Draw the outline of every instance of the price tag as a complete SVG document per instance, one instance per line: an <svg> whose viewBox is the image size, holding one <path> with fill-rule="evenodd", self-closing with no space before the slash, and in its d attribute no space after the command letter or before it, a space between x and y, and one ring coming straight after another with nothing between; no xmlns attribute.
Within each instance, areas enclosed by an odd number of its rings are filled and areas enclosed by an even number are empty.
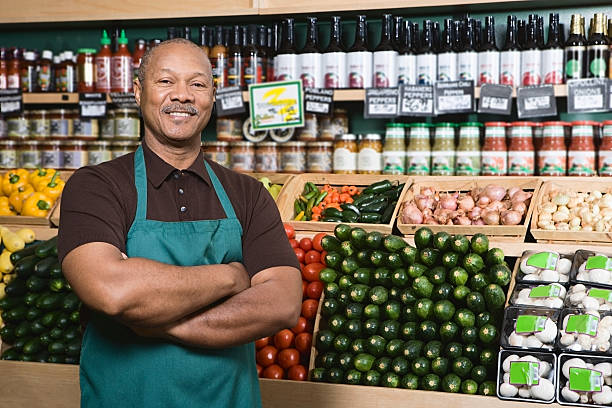
<svg viewBox="0 0 612 408"><path fill-rule="evenodd" d="M568 333L573 333L586 334L590 336L596 336L598 327L599 317L588 314L583 314L581 315L570 315L565 330Z"/></svg>
<svg viewBox="0 0 612 408"><path fill-rule="evenodd" d="M547 317L545 316L526 315L522 315L517 317L516 326L516 333L519 334L542 332L545 328Z"/></svg>
<svg viewBox="0 0 612 408"><path fill-rule="evenodd" d="M435 113L438 115L456 113L470 113L474 112L474 81L468 81L436 82L434 87Z"/></svg>
<svg viewBox="0 0 612 408"><path fill-rule="evenodd" d="M118 93L112 92L114 93L110 93L111 100L114 105L119 108L128 108L137 109L138 107L133 92L123 93Z"/></svg>
<svg viewBox="0 0 612 408"><path fill-rule="evenodd" d="M609 98L608 85L609 80L604 78L592 78L590 79L578 79L567 81L568 93L567 109L568 113L598 112L607 111L609 106L608 99Z"/></svg>
<svg viewBox="0 0 612 408"><path fill-rule="evenodd" d="M585 270L602 269L612 271L612 259L602 255L598 255L596 256L590 256L587 260L585 267Z"/></svg>
<svg viewBox="0 0 612 408"><path fill-rule="evenodd" d="M278 128L300 127L304 126L304 102L302 85L302 81L284 81L249 85L250 103L250 117L253 130L273 129Z"/></svg>
<svg viewBox="0 0 612 408"><path fill-rule="evenodd" d="M398 88L368 88L366 90L364 108L364 118L393 118L398 116L398 100L399 92Z"/></svg>
<svg viewBox="0 0 612 408"><path fill-rule="evenodd" d="M554 93L554 89L552 85L520 87L517 90L517 103L518 117L523 118L538 117L553 116L557 115L557 110L556 101Z"/></svg>
<svg viewBox="0 0 612 408"><path fill-rule="evenodd" d="M584 368L570 367L569 389L573 391L594 392L601 392L603 380L602 372Z"/></svg>
<svg viewBox="0 0 612 408"><path fill-rule="evenodd" d="M541 252L529 256L527 260L527 265L546 270L555 270L557 262L559 258L559 254L552 252Z"/></svg>
<svg viewBox="0 0 612 408"><path fill-rule="evenodd" d="M478 109L478 113L487 113L503 115L510 115L512 108L512 87L507 85L485 84L480 87L480 97Z"/></svg>
<svg viewBox="0 0 612 408"><path fill-rule="evenodd" d="M22 93L21 89L4 89L0 91L0 113L6 115L17 114L23 112L23 104Z"/></svg>
<svg viewBox="0 0 612 408"><path fill-rule="evenodd" d="M530 386L539 384L539 362L516 361L510 362L510 384L517 385L526 385Z"/></svg>
<svg viewBox="0 0 612 408"><path fill-rule="evenodd" d="M318 114L328 116L333 112L333 99L334 91L333 89L311 88L305 88L304 92L305 106L306 113Z"/></svg>
<svg viewBox="0 0 612 408"><path fill-rule="evenodd" d="M403 85L400 87L399 116L424 116L429 117L434 116L434 95L433 86L425 85Z"/></svg>
<svg viewBox="0 0 612 408"><path fill-rule="evenodd" d="M242 89L238 86L233 86L231 87L225 87L217 90L215 103L216 105L216 115L219 117L234 115L246 112L245 102L244 104Z"/></svg>
<svg viewBox="0 0 612 408"><path fill-rule="evenodd" d="M529 294L529 298L540 298L557 297L560 295L561 287L558 285L548 285L544 286L539 286L532 289Z"/></svg>
<svg viewBox="0 0 612 408"><path fill-rule="evenodd" d="M106 98L106 94L102 93L79 93L79 114L81 118L104 118L106 115L106 109L107 105Z"/></svg>
<svg viewBox="0 0 612 408"><path fill-rule="evenodd" d="M612 302L612 290L608 290L602 289L591 288L587 293L588 296L594 298L603 299L607 301L608 302Z"/></svg>

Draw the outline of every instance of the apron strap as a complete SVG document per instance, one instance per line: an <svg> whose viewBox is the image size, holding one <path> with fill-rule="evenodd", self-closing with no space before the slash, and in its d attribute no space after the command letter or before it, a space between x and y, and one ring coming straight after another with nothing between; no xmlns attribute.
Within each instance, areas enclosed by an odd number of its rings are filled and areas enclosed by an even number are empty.
<svg viewBox="0 0 612 408"><path fill-rule="evenodd" d="M146 219L147 205L147 178L143 150L140 144L135 153L134 160L135 184L137 195L137 208L135 220L142 220Z"/></svg>
<svg viewBox="0 0 612 408"><path fill-rule="evenodd" d="M216 175L208 163L204 161L206 169L211 179L213 186L223 208L228 219L235 219L237 218L232 204L228 197L224 188Z"/></svg>

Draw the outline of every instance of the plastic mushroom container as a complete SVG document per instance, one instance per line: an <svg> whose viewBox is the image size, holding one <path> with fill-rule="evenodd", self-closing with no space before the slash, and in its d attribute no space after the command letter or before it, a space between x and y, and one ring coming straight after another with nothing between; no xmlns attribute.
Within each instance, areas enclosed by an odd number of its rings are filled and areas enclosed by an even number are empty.
<svg viewBox="0 0 612 408"><path fill-rule="evenodd" d="M572 257L554 252L525 251L520 260L519 271L517 275L517 283L554 283L556 282L564 283L569 281L572 264Z"/></svg>
<svg viewBox="0 0 612 408"><path fill-rule="evenodd" d="M499 399L547 403L554 402L557 385L556 377L557 373L556 363L557 359L553 353L502 350L499 354L498 365L498 375L497 394Z"/></svg>
<svg viewBox="0 0 612 408"><path fill-rule="evenodd" d="M599 311L603 312L612 311L612 289L606 288L601 288L583 284L578 282L577 284L570 286L570 287L565 298L565 306L569 308L574 308L589 311Z"/></svg>
<svg viewBox="0 0 612 408"><path fill-rule="evenodd" d="M608 312L600 312L593 310L565 309L564 308L560 322L558 342L558 348L563 351L570 352L583 352L593 354L612 354L611 341L612 343L612 313Z"/></svg>
<svg viewBox="0 0 612 408"><path fill-rule="evenodd" d="M572 267L571 276L572 283L594 284L612 289L612 257L591 251L582 250L578 250L575 254Z"/></svg>
<svg viewBox="0 0 612 408"><path fill-rule="evenodd" d="M501 337L500 341L503 349L512 349L542 351L549 351L554 349L556 340L558 335L558 321L560 314L559 310L536 307L522 307L510 306L505 311Z"/></svg>
<svg viewBox="0 0 612 408"><path fill-rule="evenodd" d="M521 306L527 306L544 307L554 309L560 309L564 306L567 290L562 284L556 283L549 284L517 284L514 289L510 301L510 305Z"/></svg>
<svg viewBox="0 0 612 408"><path fill-rule="evenodd" d="M592 407L608 406L612 405L612 358L589 355L582 355L562 353L558 356L557 373L558 382L556 399L559 403L565 405Z"/></svg>

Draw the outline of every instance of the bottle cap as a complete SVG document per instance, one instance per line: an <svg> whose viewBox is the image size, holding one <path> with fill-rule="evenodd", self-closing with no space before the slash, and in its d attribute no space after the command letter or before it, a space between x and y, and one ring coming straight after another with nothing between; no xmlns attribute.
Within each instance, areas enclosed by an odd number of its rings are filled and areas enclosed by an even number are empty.
<svg viewBox="0 0 612 408"><path fill-rule="evenodd" d="M34 61L35 59L35 55L33 51L27 51L26 53L25 51L24 59L30 61Z"/></svg>
<svg viewBox="0 0 612 408"><path fill-rule="evenodd" d="M120 44L123 45L127 45L128 43L128 39L125 35L125 30L121 30L121 34L117 41L119 45Z"/></svg>
<svg viewBox="0 0 612 408"><path fill-rule="evenodd" d="M64 51L64 58L66 59L70 59L70 61L73 57L73 52L70 50L66 50L68 51Z"/></svg>
<svg viewBox="0 0 612 408"><path fill-rule="evenodd" d="M42 53L42 57L43 59L47 59L51 60L53 57L53 52L50 50L43 50Z"/></svg>
<svg viewBox="0 0 612 408"><path fill-rule="evenodd" d="M100 44L103 45L110 45L111 43L111 39L110 39L106 30L103 30L102 38L100 40Z"/></svg>

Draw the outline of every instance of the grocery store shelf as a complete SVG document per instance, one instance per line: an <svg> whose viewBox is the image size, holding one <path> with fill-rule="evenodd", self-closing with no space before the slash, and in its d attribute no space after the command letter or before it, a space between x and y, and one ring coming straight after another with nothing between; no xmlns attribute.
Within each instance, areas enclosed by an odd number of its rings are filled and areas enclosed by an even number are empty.
<svg viewBox="0 0 612 408"><path fill-rule="evenodd" d="M76 93L23 93L23 104L74 104L78 103L79 99L79 95Z"/></svg>

